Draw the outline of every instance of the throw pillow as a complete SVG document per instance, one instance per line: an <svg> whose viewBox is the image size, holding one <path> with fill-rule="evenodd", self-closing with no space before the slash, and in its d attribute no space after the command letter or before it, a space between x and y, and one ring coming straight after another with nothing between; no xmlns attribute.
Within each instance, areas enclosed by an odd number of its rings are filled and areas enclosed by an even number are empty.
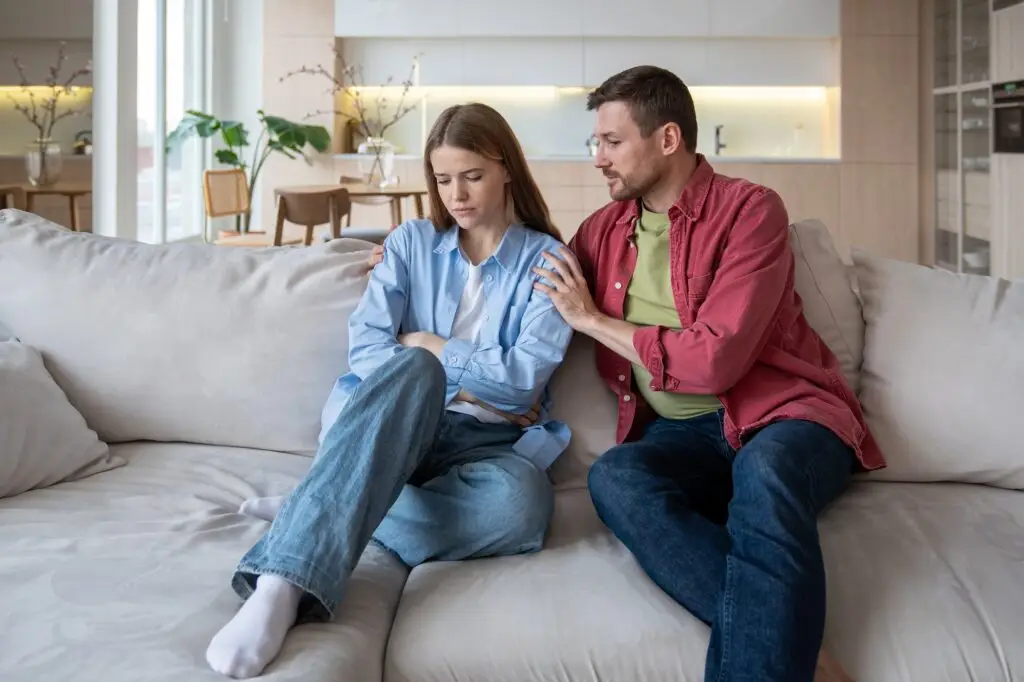
<svg viewBox="0 0 1024 682"><path fill-rule="evenodd" d="M123 465L125 461L110 455L106 444L100 441L46 370L41 354L35 349L17 341L2 341L0 345L0 498L81 478Z"/></svg>
<svg viewBox="0 0 1024 682"><path fill-rule="evenodd" d="M1024 450L1015 427L1024 415L1024 282L1011 282L993 277L962 275L918 265L875 257L856 250L853 254L864 310L866 327L861 396L865 416L887 460L888 468L869 475L880 480L913 481L960 481L1024 490Z"/></svg>

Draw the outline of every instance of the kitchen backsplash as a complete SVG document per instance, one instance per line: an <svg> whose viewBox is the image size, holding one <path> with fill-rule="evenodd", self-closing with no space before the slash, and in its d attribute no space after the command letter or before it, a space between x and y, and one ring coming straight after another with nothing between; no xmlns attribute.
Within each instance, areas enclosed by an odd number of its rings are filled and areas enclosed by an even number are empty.
<svg viewBox="0 0 1024 682"><path fill-rule="evenodd" d="M692 91L698 114L698 150L705 154L744 157L839 158L839 89L823 87L693 87ZM587 141L593 130L594 114L586 110L586 90L582 88L545 86L431 86L411 89L406 103L419 102L418 109L389 129L385 136L403 154L420 154L430 126L444 108L459 102L478 101L492 105L507 118L528 156L588 156ZM371 106L380 93L381 88L369 87L361 91L363 101ZM388 88L384 98L393 108L400 94L398 88ZM716 126L720 126L719 141L725 146L715 149Z"/></svg>

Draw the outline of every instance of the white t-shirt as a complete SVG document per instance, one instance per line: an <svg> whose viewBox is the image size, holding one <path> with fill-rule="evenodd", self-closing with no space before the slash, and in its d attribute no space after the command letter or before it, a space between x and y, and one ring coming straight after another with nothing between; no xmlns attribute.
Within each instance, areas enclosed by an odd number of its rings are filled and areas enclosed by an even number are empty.
<svg viewBox="0 0 1024 682"><path fill-rule="evenodd" d="M467 259L468 276L453 323L451 337L479 344L482 331L486 322L486 302L481 265L471 265ZM470 415L485 423L509 423L506 419L474 404L455 400L448 406L448 410Z"/></svg>

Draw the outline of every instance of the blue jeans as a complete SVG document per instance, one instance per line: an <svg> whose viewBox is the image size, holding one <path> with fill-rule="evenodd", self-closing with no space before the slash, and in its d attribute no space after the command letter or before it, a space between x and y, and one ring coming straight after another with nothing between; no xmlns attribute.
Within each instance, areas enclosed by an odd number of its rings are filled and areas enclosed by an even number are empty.
<svg viewBox="0 0 1024 682"><path fill-rule="evenodd" d="M553 491L547 475L512 448L523 432L512 424L485 424L468 415L445 411L446 376L440 362L427 351L416 348L404 350L360 383L328 432L307 475L289 496L267 532L241 560L231 584L243 599L251 595L258 575L277 575L304 590L297 622L331 619L343 596L344 586L371 537L411 567L429 560L454 560L540 550L553 509Z"/></svg>
<svg viewBox="0 0 1024 682"><path fill-rule="evenodd" d="M845 489L856 464L853 451L828 429L806 421L779 421L762 428L737 451L725 440L722 411L687 420L658 419L650 424L640 440L613 447L594 463L587 483L600 518L634 555L649 577L672 598L712 628L704 678L706 682L812 682L823 637L826 602L826 579L815 517Z"/></svg>

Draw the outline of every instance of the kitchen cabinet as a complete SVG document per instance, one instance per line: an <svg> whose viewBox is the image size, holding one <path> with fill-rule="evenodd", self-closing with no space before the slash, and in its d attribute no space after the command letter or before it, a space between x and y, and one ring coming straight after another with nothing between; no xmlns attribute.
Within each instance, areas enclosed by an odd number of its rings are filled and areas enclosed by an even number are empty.
<svg viewBox="0 0 1024 682"><path fill-rule="evenodd" d="M997 82L1024 79L1024 3L993 12L992 18L993 25L992 30L992 81Z"/></svg>
<svg viewBox="0 0 1024 682"><path fill-rule="evenodd" d="M501 37L669 38L754 37L835 38L839 36L839 0L632 0L519 0L514 3L491 0L334 0L336 35L342 37Z"/></svg>
<svg viewBox="0 0 1024 682"><path fill-rule="evenodd" d="M988 0L936 0L933 25L935 50L933 91L934 121L934 197L935 265L952 271L982 274L991 273L991 126L990 10Z"/></svg>
<svg viewBox="0 0 1024 682"><path fill-rule="evenodd" d="M791 41L777 40L720 39L707 41L706 68L703 78L706 83L714 85L748 86L840 86L839 49L835 42L827 39Z"/></svg>
<svg viewBox="0 0 1024 682"><path fill-rule="evenodd" d="M413 57L419 54L419 85L442 85L461 84L464 80L463 60L464 46L461 41L454 39L349 39L342 41L342 54L347 64L361 67L362 79L361 85L372 86L383 85L390 77L395 85L399 84L409 75Z"/></svg>
<svg viewBox="0 0 1024 682"><path fill-rule="evenodd" d="M691 41L680 39L651 38L643 40L617 39L587 39L583 41L583 85L596 86L615 73L640 64L656 64L673 72L689 85L704 85L708 83L705 75L708 71L706 42L700 40Z"/></svg>
<svg viewBox="0 0 1024 682"><path fill-rule="evenodd" d="M678 74L689 86L839 86L838 46L831 40L780 41L776 40L721 40L657 38L639 39L536 38L532 39L498 38L429 39L349 38L341 41L346 63L363 65L365 85L380 85L390 76L399 81L407 75L412 57L420 54L419 85L479 85L502 86L521 85L596 86L613 74L639 64L658 64Z"/></svg>
<svg viewBox="0 0 1024 682"><path fill-rule="evenodd" d="M840 0L773 0L769 2L762 0L714 0L710 5L710 37L838 37L840 33Z"/></svg>
<svg viewBox="0 0 1024 682"><path fill-rule="evenodd" d="M510 3L487 0L461 0L458 12L458 35L465 37L555 37L560 36L579 37L583 31L584 6L590 4L583 0L520 0ZM429 2L422 1L425 6L430 6Z"/></svg>
<svg viewBox="0 0 1024 682"><path fill-rule="evenodd" d="M526 44L522 40L510 39L500 39L488 40L468 39L462 41L462 85L506 86L513 85L538 86L578 86L584 82L583 40L535 39Z"/></svg>
<svg viewBox="0 0 1024 682"><path fill-rule="evenodd" d="M582 36L587 37L638 37L649 38L672 37L706 37L710 35L711 0L634 0L630 3L619 0L589 0L583 13Z"/></svg>
<svg viewBox="0 0 1024 682"><path fill-rule="evenodd" d="M657 64L674 72L690 86L706 85L723 86L839 86L838 46L831 40L806 40L793 42L772 40L647 39L643 40L613 39L584 39L583 72L585 86L596 85L611 74L638 64Z"/></svg>
<svg viewBox="0 0 1024 682"><path fill-rule="evenodd" d="M421 0L335 0L335 35L345 37L401 38L410 37L453 37L458 35L458 20L461 0L432 0L428 2Z"/></svg>

